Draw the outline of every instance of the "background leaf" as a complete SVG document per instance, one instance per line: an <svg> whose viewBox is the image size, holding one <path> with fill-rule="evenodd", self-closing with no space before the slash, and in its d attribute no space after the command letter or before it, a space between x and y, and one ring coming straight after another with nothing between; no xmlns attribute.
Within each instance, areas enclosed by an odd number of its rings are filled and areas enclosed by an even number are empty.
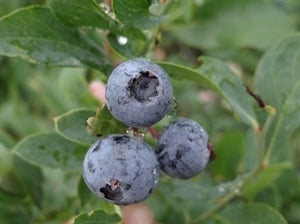
<svg viewBox="0 0 300 224"><path fill-rule="evenodd" d="M81 206L83 207L90 199L92 195L91 191L89 189L83 179L84 178L80 178L78 185L78 195L80 202Z"/></svg>
<svg viewBox="0 0 300 224"><path fill-rule="evenodd" d="M94 107L94 106L99 104L99 101L92 97L91 92L90 94L88 83L86 79L86 72L84 69L80 68L65 68L61 70L61 71L58 78L58 82L61 89L67 100L75 106L73 107Z"/></svg>
<svg viewBox="0 0 300 224"><path fill-rule="evenodd" d="M82 166L82 162L85 154L86 148L75 143L67 140L58 134L54 133L44 133L42 134L37 134L29 136L25 138L17 144L14 149L14 153L40 166L44 167L48 167L57 169L72 170L80 170Z"/></svg>
<svg viewBox="0 0 300 224"><path fill-rule="evenodd" d="M209 57L201 57L200 59L202 63L201 67L198 69L192 69L179 65L163 62L158 62L169 74L171 78L178 79L183 79L192 81L203 87L211 90L224 97L225 99L230 105L235 113L237 113L244 122L250 125L256 129L258 129L258 124L255 117L249 98L246 92L244 87L241 82L232 71L228 68L226 64L216 59Z"/></svg>
<svg viewBox="0 0 300 224"><path fill-rule="evenodd" d="M2 142L0 138L0 178L11 170L12 166L12 160L10 152L1 142Z"/></svg>
<svg viewBox="0 0 300 224"><path fill-rule="evenodd" d="M146 37L140 30L133 27L126 27L118 21L113 18L113 12L110 12L110 7L103 2L98 4L95 0L76 0L72 1L66 0L49 0L48 3L52 11L62 24L69 26L82 27L82 26L89 27L99 28L105 30L109 30L108 40L112 48L121 55L127 57L131 58L138 55L146 40ZM126 38L126 44L122 44L121 38ZM126 4L128 3L124 2Z"/></svg>
<svg viewBox="0 0 300 224"><path fill-rule="evenodd" d="M112 20L94 0L48 0L48 3L56 17L64 24L70 26L88 26L97 27L105 29L113 28L116 26L116 22Z"/></svg>
<svg viewBox="0 0 300 224"><path fill-rule="evenodd" d="M14 155L13 157L14 169L15 172L22 185L26 192L30 195L34 202L37 206L41 207L41 203L43 199L42 185L43 181L44 178L42 173L41 168L29 163L18 156Z"/></svg>
<svg viewBox="0 0 300 224"><path fill-rule="evenodd" d="M100 136L104 136L115 133L125 133L127 129L127 126L114 118L107 108L106 106L105 106L100 109L98 109L95 115L89 118L87 122L89 130L89 132L93 135Z"/></svg>
<svg viewBox="0 0 300 224"><path fill-rule="evenodd" d="M131 35L127 35L126 32L124 35L120 35L112 33L111 32L108 36L108 40L111 47L119 54L124 57L129 58L133 58L139 56L141 52L146 41L146 38L144 34L140 31L136 29L132 29Z"/></svg>
<svg viewBox="0 0 300 224"><path fill-rule="evenodd" d="M185 24L173 30L173 34L181 41L191 46L209 51L218 51L231 50L234 48L253 48L261 50L265 50L285 35L296 30L296 25L293 21L293 17L278 8L272 1L256 0L249 1L245 0L212 0L208 1L205 1L203 5L198 6L194 5L194 10L190 12L194 14L192 19L193 21L192 25L186 26Z"/></svg>
<svg viewBox="0 0 300 224"><path fill-rule="evenodd" d="M105 70L108 66L108 62L102 51L102 49L98 46L86 35L78 30L68 28L59 23L48 8L35 6L19 10L7 16L3 17L0 21L0 55L3 55L12 57L19 56L29 61L42 63L50 65L67 66L90 66L99 69Z"/></svg>
<svg viewBox="0 0 300 224"><path fill-rule="evenodd" d="M9 14L0 19L0 155L2 159L0 174L0 223L18 223L53 224L74 222L97 223L106 220L111 223L110 217L116 214L114 206L93 195L85 185L80 171L84 155L88 147L95 139L86 132L86 120L90 121L88 132L97 135L131 132L126 126L115 120L105 107L95 113L97 103L88 90L88 83L100 79L104 84L112 67L129 58L146 57L152 60L162 60L161 64L170 72L176 103L168 115L150 129L142 130L145 141L155 147L157 142L157 136L168 123L180 116L188 117L202 124L210 135L210 141L214 144L217 157L202 173L188 180L178 180L162 174L158 188L145 202L150 206L158 223L196 223L200 220L208 224L249 222L274 223L282 221L281 215L291 224L300 223L299 214L300 203L299 148L300 140L299 124L286 138L285 133L296 124L291 124L277 114L272 123L266 144L272 146L272 138L278 124L280 130L272 158L282 160L291 152L288 162L272 163L258 170L254 170L263 159L264 148L257 132L258 124L263 124L267 115L246 93L243 82L252 87L255 69L265 50L284 35L300 28L299 0L206 0L166 0L125 1L83 0L0 0L0 15ZM273 99L277 91L283 101L294 98L288 107L280 103L278 109L288 117L298 103L298 95L289 98L285 93L295 84L285 70L293 70L291 64L285 66L286 61L299 60L297 55L283 53L287 50L282 48L280 58L283 64L274 67L273 75L266 78L276 84L271 90L268 104L275 105L277 99ZM90 67L98 69L51 68L50 65ZM44 133L53 129L53 117L57 117L57 133ZM280 79L280 86L273 78L277 72L285 74ZM19 8L33 4L46 5L42 7ZM212 55L224 61L205 56L199 60L199 55ZM289 52L296 51L296 44L287 48ZM263 208L251 203L266 203ZM40 63L36 64L26 62L21 58ZM261 90L270 84L263 82ZM93 213L99 209L106 214ZM232 119L232 112L239 121ZM119 7L110 4L118 3ZM122 222L118 216L118 224ZM297 71L299 67L295 61Z"/></svg>
<svg viewBox="0 0 300 224"><path fill-rule="evenodd" d="M285 170L291 169L291 164L287 163L279 163L277 164L271 165L267 167L255 177L252 181L247 183L244 188L244 194L247 198L249 201L253 200L257 193L261 192L263 190L271 185Z"/></svg>
<svg viewBox="0 0 300 224"><path fill-rule="evenodd" d="M65 138L72 141L85 145L89 145L96 141L97 137L89 134L87 131L87 122L88 118L94 116L95 114L95 110L87 109L76 109L61 115L55 118L55 125L56 129L58 132L60 134Z"/></svg>
<svg viewBox="0 0 300 224"><path fill-rule="evenodd" d="M96 211L95 211L90 215L88 215L84 214L77 217L74 224L118 224L121 220L119 216L115 214L108 214L103 211L99 210Z"/></svg>
<svg viewBox="0 0 300 224"><path fill-rule="evenodd" d="M248 224L270 224L268 223L277 224L287 224L287 223L281 215L276 210L269 206L265 204L234 204L230 206L229 206L221 213L221 217L225 219L225 223L228 224L241 224L239 223Z"/></svg>
<svg viewBox="0 0 300 224"><path fill-rule="evenodd" d="M287 37L282 40L265 54L257 68L255 75L255 85L257 93L261 96L265 103L274 106L277 111L276 116L268 134L268 139L267 144L269 148L273 148L274 152L272 155L275 160L282 160L288 157L289 153L282 147L286 145L288 138L291 134L300 124L300 76L300 34L295 34Z"/></svg>
<svg viewBox="0 0 300 224"><path fill-rule="evenodd" d="M112 3L113 9L117 17L120 21L126 25L130 26L134 26L138 28L145 29L147 29L160 24L162 22L163 22L164 17L161 16L157 16L153 15L149 10L150 5L151 7L152 0L145 0L141 1L129 0L124 1L122 0L113 0Z"/></svg>
<svg viewBox="0 0 300 224"><path fill-rule="evenodd" d="M238 132L228 132L223 135L220 140L215 143L214 146L215 153L217 156L217 161L211 163L210 168L214 173L215 177L219 180L230 179L234 178L235 174L237 173L238 165L241 159L244 154L245 148L245 134Z"/></svg>
<svg viewBox="0 0 300 224"><path fill-rule="evenodd" d="M6 203L2 203L2 201L0 201L0 219L1 223L19 224L23 222L26 223L30 223L32 216L26 212L25 208L20 206L16 204L10 203L4 202Z"/></svg>

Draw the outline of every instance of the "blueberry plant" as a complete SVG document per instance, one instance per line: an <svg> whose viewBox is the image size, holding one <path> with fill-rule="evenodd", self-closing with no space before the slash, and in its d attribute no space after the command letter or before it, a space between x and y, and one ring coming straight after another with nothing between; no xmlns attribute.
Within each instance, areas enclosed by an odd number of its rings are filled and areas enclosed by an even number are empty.
<svg viewBox="0 0 300 224"><path fill-rule="evenodd" d="M299 223L300 199L300 128L300 5L298 0L114 0L14 0L8 1L0 0L0 223L18 224L22 223L73 223L77 224L94 223L123 223L120 207L142 201L150 207L157 223L215 224L220 223L270 223L274 224ZM91 85L96 79L106 85L105 97L101 102L93 97Z"/></svg>

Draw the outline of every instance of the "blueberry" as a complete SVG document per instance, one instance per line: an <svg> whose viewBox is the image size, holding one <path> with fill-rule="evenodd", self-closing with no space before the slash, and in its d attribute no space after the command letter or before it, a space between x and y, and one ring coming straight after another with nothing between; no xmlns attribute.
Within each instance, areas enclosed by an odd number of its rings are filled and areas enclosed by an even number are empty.
<svg viewBox="0 0 300 224"><path fill-rule="evenodd" d="M126 205L142 201L147 198L156 187L159 179L159 164L155 152L145 143L140 139L135 137L131 137L127 135L122 135L114 134L103 138L97 141L91 146L86 155L83 164L83 177L90 190L97 196L109 202L120 205Z"/></svg>
<svg viewBox="0 0 300 224"><path fill-rule="evenodd" d="M163 171L170 176L185 179L191 178L203 170L207 165L210 159L210 155L211 153L208 145L208 136L202 126L193 120L184 118L180 118L180 119L168 125L164 131L159 139L158 143L158 147L157 151L159 162Z"/></svg>
<svg viewBox="0 0 300 224"><path fill-rule="evenodd" d="M172 86L166 72L159 66L145 59L140 58L138 59L130 60L123 63L116 67L112 72L108 80L106 90L106 97L107 107L115 118L129 126L138 128L141 127L148 127L162 119L170 110L173 102L173 95Z"/></svg>

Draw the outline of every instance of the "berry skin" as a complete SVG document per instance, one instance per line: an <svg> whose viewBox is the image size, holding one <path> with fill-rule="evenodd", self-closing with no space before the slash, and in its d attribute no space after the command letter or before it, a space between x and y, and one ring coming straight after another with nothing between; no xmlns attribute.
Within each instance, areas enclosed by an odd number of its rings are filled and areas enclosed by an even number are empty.
<svg viewBox="0 0 300 224"><path fill-rule="evenodd" d="M83 177L85 182L91 191L97 196L109 202L119 205L126 205L136 203L142 201L147 198L156 187L159 179L159 164L155 152L145 143L140 139L135 137L131 137L127 135L114 134L98 140L92 145L86 154L83 164Z"/></svg>
<svg viewBox="0 0 300 224"><path fill-rule="evenodd" d="M112 72L108 80L106 90L106 97L107 107L115 118L129 126L138 128L143 127L148 127L162 119L170 110L173 102L173 92L171 83L167 74L161 67L145 59L139 58L138 59L130 60L123 63L116 67Z"/></svg>
<svg viewBox="0 0 300 224"><path fill-rule="evenodd" d="M208 147L208 136L201 125L190 119L182 118L170 124L169 124L163 132L158 142L158 148L157 152L160 165L162 170L169 176L183 179L187 179L192 177L201 172L207 165L210 159L210 155L211 153Z"/></svg>

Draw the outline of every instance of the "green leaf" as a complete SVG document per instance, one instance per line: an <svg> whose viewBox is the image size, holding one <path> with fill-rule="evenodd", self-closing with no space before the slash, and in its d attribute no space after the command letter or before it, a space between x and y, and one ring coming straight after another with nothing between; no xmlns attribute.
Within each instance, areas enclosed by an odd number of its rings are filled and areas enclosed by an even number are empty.
<svg viewBox="0 0 300 224"><path fill-rule="evenodd" d="M194 18L188 26L185 24L170 31L181 41L191 46L206 50L231 50L234 48L255 48L261 50L265 50L285 35L296 30L296 26L294 24L293 17L282 11L269 1L259 0L253 0L249 1L245 0L211 0L206 2L193 11L196 11Z"/></svg>
<svg viewBox="0 0 300 224"><path fill-rule="evenodd" d="M6 174L11 170L12 166L12 160L10 151L0 142L0 178Z"/></svg>
<svg viewBox="0 0 300 224"><path fill-rule="evenodd" d="M117 17L120 21L126 25L130 26L134 26L141 29L148 29L152 27L156 26L163 22L164 18L163 16L156 16L152 14L149 10L150 5L151 7L152 0L142 0L144 1L128 0L125 1L121 0L113 0L112 3L113 9Z"/></svg>
<svg viewBox="0 0 300 224"><path fill-rule="evenodd" d="M261 191L268 187L280 176L282 172L288 169L291 169L291 164L289 163L277 163L279 164L270 165L267 167L256 176L251 182L247 182L247 183L244 188L244 194L247 198L249 201L253 200L256 195L257 194Z"/></svg>
<svg viewBox="0 0 300 224"><path fill-rule="evenodd" d="M17 194L9 192L2 188L2 185L0 188L0 205L1 203L6 204L15 204L19 203L24 199L24 195Z"/></svg>
<svg viewBox="0 0 300 224"><path fill-rule="evenodd" d="M48 0L48 3L52 11L59 20L64 24L70 26L88 26L97 27L105 29L110 29L111 27L116 25L116 22L110 18L96 2L95 0Z"/></svg>
<svg viewBox="0 0 300 224"><path fill-rule="evenodd" d="M219 215L226 220L225 224L241 224L239 223L248 224L271 224L269 223L276 224L287 224L286 220L284 219L278 211L274 209L270 206L265 204L232 204L234 205L227 206L225 210Z"/></svg>
<svg viewBox="0 0 300 224"><path fill-rule="evenodd" d="M88 118L93 116L94 114L95 116L95 110L87 109L75 109L70 111L55 118L55 126L58 133L63 137L67 139L75 142L79 144L87 145L91 144L97 140L97 137L89 134L87 131L87 122Z"/></svg>
<svg viewBox="0 0 300 224"><path fill-rule="evenodd" d="M119 216L115 214L108 214L101 210L96 210L98 211L94 211L91 215L84 214L79 216L75 219L75 224L118 224L121 220Z"/></svg>
<svg viewBox="0 0 300 224"><path fill-rule="evenodd" d="M106 106L104 106L96 112L96 115L91 117L87 120L89 131L92 135L100 136L104 136L115 133L125 133L127 126L122 123L114 118L109 111Z"/></svg>
<svg viewBox="0 0 300 224"><path fill-rule="evenodd" d="M158 221L164 221L164 223L198 223L196 220L199 219L199 216L212 208L218 206L219 200L222 200L228 194L232 192L237 189L241 182L242 177L238 177L234 180L225 182L218 185L215 184L214 180L212 180L211 176L204 172L203 172L195 177L188 180L172 179L163 179L164 177L161 178L160 186L154 194L154 195L149 198L150 202L156 199L156 204L160 203L164 205L163 208L159 209L158 214L162 213L164 211L162 215L163 219ZM183 214L185 220L180 220L180 222L177 222L175 218L179 219ZM169 214L175 216L176 218L169 217L168 216ZM157 205L153 204L153 208ZM195 221L191 222L194 218ZM166 209L167 206L170 209Z"/></svg>
<svg viewBox="0 0 300 224"><path fill-rule="evenodd" d="M134 29L133 28L130 36L125 34L124 35L120 35L112 33L111 32L108 36L108 40L111 47L119 54L124 57L129 58L133 58L139 56L141 52L146 41L146 38L144 34L138 30Z"/></svg>
<svg viewBox="0 0 300 224"><path fill-rule="evenodd" d="M15 172L22 185L25 190L31 197L37 206L41 207L41 203L43 199L42 184L43 180L43 176L42 172L40 168L27 162L15 154L13 157L14 169Z"/></svg>
<svg viewBox="0 0 300 224"><path fill-rule="evenodd" d="M87 81L85 77L85 70L80 68L63 68L59 75L59 85L67 99L77 107L89 107L89 106L93 107L96 105L98 105L98 101L94 98L92 96L89 90L89 87Z"/></svg>
<svg viewBox="0 0 300 224"><path fill-rule="evenodd" d="M222 180L227 179L232 179L237 174L237 170L239 162L243 155L245 150L245 134L240 132L228 132L222 136L220 140L214 145L215 152L217 156L217 160L213 161L209 166L212 171L217 178Z"/></svg>
<svg viewBox="0 0 300 224"><path fill-rule="evenodd" d="M44 198L43 201L43 209L48 209L45 211L43 211L43 214L54 214L56 215L47 220L55 221L53 224L63 223L70 219L78 211L79 205L77 198L77 187L78 181L80 177L80 172L71 172L64 170L55 169L47 168L43 167L43 173L45 177L43 185ZM41 220L38 224L43 224L45 220Z"/></svg>
<svg viewBox="0 0 300 224"><path fill-rule="evenodd" d="M242 172L248 172L252 170L255 165L257 165L257 161L259 161L259 144L257 136L257 134L253 132L254 131L250 129L243 133L245 137L245 141L244 156L240 164L239 165L239 171Z"/></svg>
<svg viewBox="0 0 300 224"><path fill-rule="evenodd" d="M84 26L110 30L109 31L109 40L113 48L119 52L119 50L127 56L129 50L137 49L140 45L146 38L144 34L139 30L133 27L123 27L125 26L111 17L113 16L109 16L110 11L106 13L101 5L107 3L102 3L98 4L95 0L72 0L74 1L66 0L48 0L48 3L52 11L62 24L69 26L78 27ZM123 36L130 40L128 45L123 46L118 44L116 41L120 36Z"/></svg>
<svg viewBox="0 0 300 224"><path fill-rule="evenodd" d="M282 160L287 157L289 151L282 147L287 143L289 137L292 133L300 124L300 72L300 33L297 34L289 35L278 43L265 54L257 68L255 75L255 83L256 91L262 98L266 104L274 106L276 108L277 112L269 132L267 142L267 148L274 150L272 155L275 160Z"/></svg>
<svg viewBox="0 0 300 224"><path fill-rule="evenodd" d="M277 1L273 0L273 2L276 6L282 10L287 13L294 14L295 14L299 15L300 9L300 2L297 0L291 0Z"/></svg>
<svg viewBox="0 0 300 224"><path fill-rule="evenodd" d="M300 193L300 177L298 172L297 167L293 167L293 169L286 169L281 172L281 175L275 181L274 185L278 187L280 190L280 194L284 196L284 198L297 198Z"/></svg>
<svg viewBox="0 0 300 224"><path fill-rule="evenodd" d="M235 113L246 123L252 126L256 130L258 129L258 125L248 96L242 83L236 76L227 66L226 64L216 59L209 57L201 57L200 60L202 62L202 66L198 69L191 69L180 65L163 62L158 63L169 73L170 77L179 80L183 80L181 79L192 81L203 87L207 88L215 92L223 97L230 105Z"/></svg>
<svg viewBox="0 0 300 224"><path fill-rule="evenodd" d="M165 197L170 197L173 202L173 209L177 209L179 211L185 212L190 214L193 218L198 216L198 215L203 213L215 204L215 199L222 195L226 193L230 186L222 191L223 192L219 192L217 186L213 185L212 181L209 176L202 172L198 177L187 180L174 179L172 188L175 189L168 192L164 192ZM199 203L200 201L206 203ZM177 199L177 201L174 200Z"/></svg>
<svg viewBox="0 0 300 224"><path fill-rule="evenodd" d="M2 201L0 201L0 223L18 224L23 223L30 223L32 219L32 214L31 214L27 211L25 206L20 204L21 203L15 204L2 203Z"/></svg>
<svg viewBox="0 0 300 224"><path fill-rule="evenodd" d="M90 38L82 32L76 29L71 29L60 24L48 8L35 6L16 11L0 19L0 55L14 57L18 56L31 62L42 63L49 65L64 66L88 66L99 69L105 70L108 66L108 62L101 48L94 43Z"/></svg>
<svg viewBox="0 0 300 224"><path fill-rule="evenodd" d="M80 178L80 180L78 186L78 195L80 202L82 208L87 202L88 202L92 195L91 191L89 189L83 179L84 178Z"/></svg>
<svg viewBox="0 0 300 224"><path fill-rule="evenodd" d="M0 140L1 144L9 150L15 145L15 141L8 133L3 130L0 130ZM0 115L1 117L1 113L0 111ZM2 124L1 124L2 126L4 125Z"/></svg>
<svg viewBox="0 0 300 224"><path fill-rule="evenodd" d="M269 205L276 209L281 209L283 204L283 197L280 193L278 186L276 186L276 183L273 183L273 184L267 187L261 191L257 193L254 199L255 202L260 203L264 203Z"/></svg>
<svg viewBox="0 0 300 224"><path fill-rule="evenodd" d="M67 170L80 170L82 166L82 162L86 151L86 147L81 146L73 142L67 140L56 133L44 133L38 134L31 135L25 138L18 143L14 149L14 153L27 160L31 161L31 162L40 166L45 167Z"/></svg>

